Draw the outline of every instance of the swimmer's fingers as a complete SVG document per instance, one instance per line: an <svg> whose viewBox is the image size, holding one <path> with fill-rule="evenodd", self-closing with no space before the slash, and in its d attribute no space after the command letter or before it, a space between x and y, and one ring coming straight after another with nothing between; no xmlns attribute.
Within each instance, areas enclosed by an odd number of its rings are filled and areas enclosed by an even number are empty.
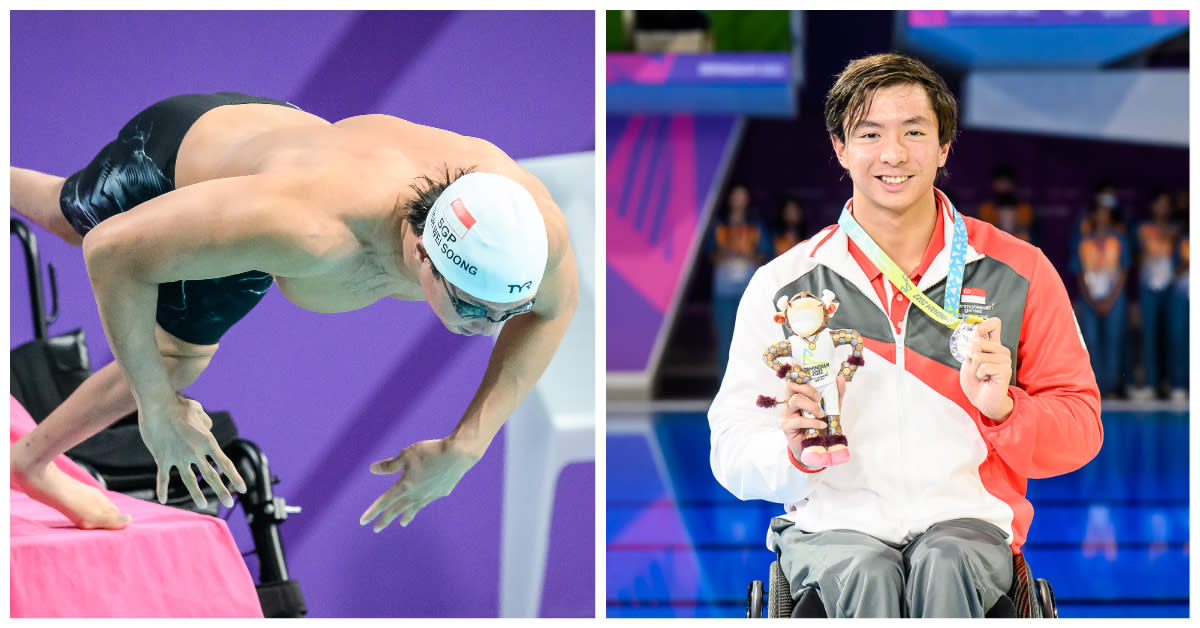
<svg viewBox="0 0 1200 628"><path fill-rule="evenodd" d="M380 518L376 523L374 527L374 532L380 532L391 524L394 519L409 508L409 504L407 500L399 500L386 510L385 510Z"/></svg>
<svg viewBox="0 0 1200 628"><path fill-rule="evenodd" d="M381 497L374 502L360 517L360 526L364 526L377 516L378 512L376 510Z"/></svg>
<svg viewBox="0 0 1200 628"><path fill-rule="evenodd" d="M797 434L803 433L811 429L820 430L826 429L829 425L825 421L818 419L805 416L792 416L784 419L781 423L781 428L789 438Z"/></svg>
<svg viewBox="0 0 1200 628"><path fill-rule="evenodd" d="M404 469L403 459L403 452L400 455L373 463L370 467L371 473L378 475L388 475L396 473Z"/></svg>
<svg viewBox="0 0 1200 628"><path fill-rule="evenodd" d="M414 519L416 514L425 506L429 504L426 502L416 507L407 510L405 516L401 519L400 524L402 527L406 527Z"/></svg>
<svg viewBox="0 0 1200 628"><path fill-rule="evenodd" d="M360 525L365 525L371 521L393 503L397 496L395 492L397 486L394 486L387 491L373 502L360 518Z"/></svg>
<svg viewBox="0 0 1200 628"><path fill-rule="evenodd" d="M789 383L787 391L788 395L783 412L784 418L799 416L804 416L816 418L824 418L825 414L821 405L821 397L818 391L808 384L800 385Z"/></svg>
<svg viewBox="0 0 1200 628"><path fill-rule="evenodd" d="M201 490L191 463L180 466L180 473L181 479L193 501L200 507L207 507L207 500ZM205 463L201 462L198 466L204 466Z"/></svg>
<svg viewBox="0 0 1200 628"><path fill-rule="evenodd" d="M237 470L234 464L224 453L221 449L217 448L210 456L214 461L217 467L226 477L230 482L230 487L240 493L245 493L247 489L245 482Z"/></svg>
<svg viewBox="0 0 1200 628"><path fill-rule="evenodd" d="M156 460L157 471L156 484L156 495L160 504L165 504L167 497L171 465L166 465L158 464Z"/></svg>
<svg viewBox="0 0 1200 628"><path fill-rule="evenodd" d="M218 474L208 460L203 460L199 465L200 473L222 503L227 507L233 507L233 499Z"/></svg>
<svg viewBox="0 0 1200 628"><path fill-rule="evenodd" d="M403 513L403 516L400 520L400 526L405 527L414 519L416 514L429 502L427 501L422 502L409 499L403 499L398 501L385 511L383 516L375 527L375 532L379 532L388 526L394 520Z"/></svg>
<svg viewBox="0 0 1200 628"><path fill-rule="evenodd" d="M996 317L992 317L984 320L976 325L975 332L976 337L999 340L1001 336L1002 326L1002 322L1000 318Z"/></svg>

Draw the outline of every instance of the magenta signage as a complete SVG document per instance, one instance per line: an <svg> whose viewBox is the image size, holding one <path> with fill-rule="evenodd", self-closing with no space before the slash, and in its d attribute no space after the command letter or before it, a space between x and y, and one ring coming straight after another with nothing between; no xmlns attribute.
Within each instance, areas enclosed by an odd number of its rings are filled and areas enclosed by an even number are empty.
<svg viewBox="0 0 1200 628"><path fill-rule="evenodd" d="M606 81L609 85L622 84L660 85L669 84L772 84L787 85L791 79L791 59L789 53L753 53L725 52L713 54L684 54L608 53L606 57Z"/></svg>
<svg viewBox="0 0 1200 628"><path fill-rule="evenodd" d="M660 334L665 333L666 316L682 285L691 253L703 235L705 206L734 130L735 116L697 116L683 114L616 116L608 117L606 205L607 255L607 368L611 371L642 371L648 368L653 348Z"/></svg>

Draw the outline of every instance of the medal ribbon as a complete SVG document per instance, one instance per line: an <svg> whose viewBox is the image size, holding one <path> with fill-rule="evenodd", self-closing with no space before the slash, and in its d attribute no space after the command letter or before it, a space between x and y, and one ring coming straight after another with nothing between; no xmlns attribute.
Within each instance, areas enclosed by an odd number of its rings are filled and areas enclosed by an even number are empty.
<svg viewBox="0 0 1200 628"><path fill-rule="evenodd" d="M967 235L964 221L951 203L936 188L937 201L944 201L949 207L954 219L953 233L944 302L941 308L914 285L907 275L878 246L852 216L850 210L852 199L846 203L838 222L852 240L882 272L889 281L915 305L933 319L954 330L963 320L960 316L959 309L967 246ZM975 316L967 316L965 321L972 324L982 322L982 318Z"/></svg>

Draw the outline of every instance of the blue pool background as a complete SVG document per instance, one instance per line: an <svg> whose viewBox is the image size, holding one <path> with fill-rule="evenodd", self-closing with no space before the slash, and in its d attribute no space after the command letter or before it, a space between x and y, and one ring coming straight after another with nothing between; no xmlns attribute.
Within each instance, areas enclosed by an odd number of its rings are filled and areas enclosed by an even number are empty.
<svg viewBox="0 0 1200 628"><path fill-rule="evenodd" d="M1102 416L1106 436L1100 453L1092 462L1072 474L1029 482L1028 496L1036 511L1024 552L1035 576L1048 579L1054 588L1060 617L1156 618L1189 616L1189 416L1186 405L1106 403ZM783 510L779 504L739 501L716 482L709 467L709 431L704 410L699 405L665 412L660 404L658 411L625 411L610 406L607 425L607 617L744 617L748 582L765 578L774 554L765 547L767 522Z"/></svg>

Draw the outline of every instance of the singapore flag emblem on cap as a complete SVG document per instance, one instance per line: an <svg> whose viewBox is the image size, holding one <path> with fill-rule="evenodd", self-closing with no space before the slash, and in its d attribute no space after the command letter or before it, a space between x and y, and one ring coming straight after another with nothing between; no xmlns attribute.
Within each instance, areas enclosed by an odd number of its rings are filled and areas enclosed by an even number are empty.
<svg viewBox="0 0 1200 628"><path fill-rule="evenodd" d="M964 288L962 291L962 302L982 305L986 303L986 290L981 288Z"/></svg>
<svg viewBox="0 0 1200 628"><path fill-rule="evenodd" d="M454 225L453 221L449 221L450 228L459 239L463 238L476 222L476 220L470 213L460 198L455 198L450 205L461 226L461 230Z"/></svg>

